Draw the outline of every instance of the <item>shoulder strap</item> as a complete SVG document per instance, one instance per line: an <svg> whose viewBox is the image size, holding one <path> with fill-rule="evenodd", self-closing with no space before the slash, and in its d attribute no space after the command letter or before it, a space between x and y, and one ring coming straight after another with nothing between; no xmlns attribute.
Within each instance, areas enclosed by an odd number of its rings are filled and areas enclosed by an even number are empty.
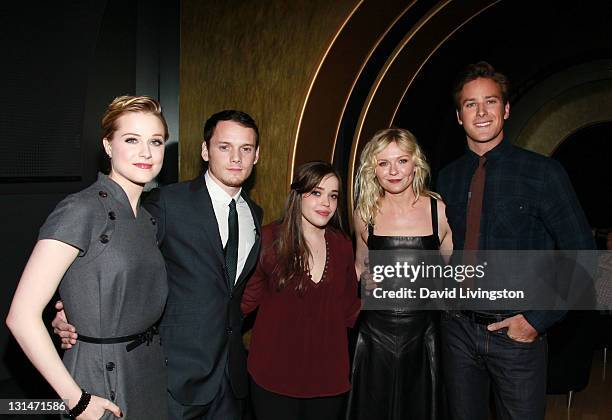
<svg viewBox="0 0 612 420"><path fill-rule="evenodd" d="M431 211L432 223L433 233L438 240L439 240L438 229L438 220L437 205L437 201L434 197L430 197L431 207Z"/></svg>
<svg viewBox="0 0 612 420"><path fill-rule="evenodd" d="M368 237L372 236L373 234L373 230L374 228L372 224L370 223L368 223Z"/></svg>

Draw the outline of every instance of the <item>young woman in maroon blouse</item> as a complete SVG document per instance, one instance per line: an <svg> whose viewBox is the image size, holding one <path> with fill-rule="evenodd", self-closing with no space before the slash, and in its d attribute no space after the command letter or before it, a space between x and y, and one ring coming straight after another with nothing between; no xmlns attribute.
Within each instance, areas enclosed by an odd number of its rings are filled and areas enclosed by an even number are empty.
<svg viewBox="0 0 612 420"><path fill-rule="evenodd" d="M345 395L350 388L347 328L353 326L360 307L351 241L343 232L340 215L336 210L341 199L340 176L327 162L310 162L297 169L281 221L263 227L262 235L262 250L257 268L249 282L243 295L242 310L246 314L258 308L248 359L248 371L251 376L253 406L258 420L279 419L309 420L338 419L343 409Z"/></svg>

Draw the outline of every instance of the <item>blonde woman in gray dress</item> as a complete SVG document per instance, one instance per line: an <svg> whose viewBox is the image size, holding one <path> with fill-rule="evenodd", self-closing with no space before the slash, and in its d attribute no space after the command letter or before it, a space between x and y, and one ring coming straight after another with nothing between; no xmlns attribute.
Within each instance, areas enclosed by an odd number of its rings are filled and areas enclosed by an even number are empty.
<svg viewBox="0 0 612 420"><path fill-rule="evenodd" d="M139 419L164 418L166 414L166 377L162 351L153 326L161 316L167 295L165 264L156 244L154 219L139 204L144 185L155 177L161 169L168 130L158 102L148 97L123 96L115 99L108 107L102 119L102 133L104 150L110 159L111 170L108 176L100 174L96 182L84 190L69 196L58 205L42 227L36 244L20 280L7 319L7 325L30 360L62 399L66 400L72 418L93 419L127 416L130 420ZM78 328L79 336L74 348L65 354L62 362L43 323L42 312L58 288L71 323Z"/></svg>

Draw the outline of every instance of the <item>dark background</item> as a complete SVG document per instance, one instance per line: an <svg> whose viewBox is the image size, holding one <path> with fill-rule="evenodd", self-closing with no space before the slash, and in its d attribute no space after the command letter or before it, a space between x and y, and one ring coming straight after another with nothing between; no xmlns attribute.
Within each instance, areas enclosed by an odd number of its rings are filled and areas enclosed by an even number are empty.
<svg viewBox="0 0 612 420"><path fill-rule="evenodd" d="M179 39L179 0L90 0L82 1L4 3L0 5L0 48L2 52L0 110L0 197L2 289L0 296L0 320L4 321L18 279L36 239L38 229L54 206L67 194L81 189L93 182L99 169L104 167L99 138L99 118L108 103L119 94L147 94L160 99L170 126L171 138L160 183L168 183L177 179ZM438 170L465 151L465 135L457 123L450 92L454 75L468 63L486 59L511 79L511 116L507 126L510 131L520 130L516 117L530 109L523 99L543 84L577 66L604 72L612 59L612 3L596 1L564 3L548 1L532 2L508 0L495 5L459 30L432 55L405 96L394 123L413 132L420 141L431 163L434 180ZM612 114L610 120L576 129L553 154L569 173L592 227L605 230L612 227L612 198L611 167ZM412 13L399 20L369 62L349 102L338 143L335 164L346 171L346 158L350 150L354 124L377 73L389 54L410 28L435 1L420 1ZM0 398L23 395L39 397L48 391L46 384L32 368L4 326L0 330ZM565 78L569 85L583 82Z"/></svg>
<svg viewBox="0 0 612 420"><path fill-rule="evenodd" d="M179 29L179 2L163 0L146 1L98 0L77 0L56 2L1 2L0 7L0 37L2 93L0 97L0 245L1 280L0 311L0 398L24 396L40 398L43 394L52 396L46 383L31 366L5 327L4 323L15 287L36 239L39 228L55 205L68 194L83 189L94 181L99 170L105 169L100 137L100 117L107 105L116 96L124 94L145 94L161 99L171 134L171 141L166 152L166 162L159 182L169 183L177 180Z"/></svg>

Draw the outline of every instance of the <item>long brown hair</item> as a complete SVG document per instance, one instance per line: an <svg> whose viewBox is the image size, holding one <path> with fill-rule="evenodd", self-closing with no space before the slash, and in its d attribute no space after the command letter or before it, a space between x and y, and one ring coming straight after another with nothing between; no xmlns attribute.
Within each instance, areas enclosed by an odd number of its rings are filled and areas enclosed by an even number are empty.
<svg viewBox="0 0 612 420"><path fill-rule="evenodd" d="M302 230L302 210L301 203L303 194L309 193L315 189L326 176L335 176L339 181L338 206L327 226L334 228L344 233L341 217L341 204L343 200L340 175L329 163L321 161L313 161L302 165L296 170L288 197L286 201L283 215L279 223L279 234L275 244L278 262L275 269L276 289L281 290L294 283L297 291L302 292L306 286L304 280L309 270L308 262L311 252L304 238Z"/></svg>

